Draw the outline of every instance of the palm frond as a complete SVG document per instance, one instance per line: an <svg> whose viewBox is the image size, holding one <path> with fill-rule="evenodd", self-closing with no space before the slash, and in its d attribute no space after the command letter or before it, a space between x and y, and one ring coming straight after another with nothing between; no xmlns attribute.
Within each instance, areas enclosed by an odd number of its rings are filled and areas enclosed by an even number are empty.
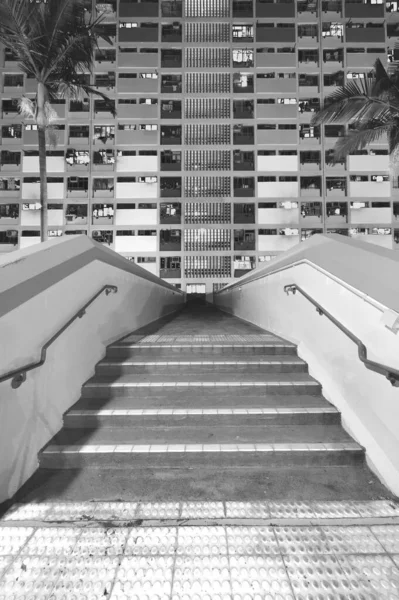
<svg viewBox="0 0 399 600"><path fill-rule="evenodd" d="M27 70L35 76L39 76L33 45L34 38L31 34L32 28L32 24L36 23L35 9L36 5L30 3L25 0L0 0L0 43L5 46L12 48L18 57L19 61L24 67Z"/></svg>
<svg viewBox="0 0 399 600"><path fill-rule="evenodd" d="M360 123L346 135L339 139L334 148L334 160L339 160L356 151L364 149L368 145L378 140L385 134L389 134L391 125L389 120L385 121L379 120L374 120Z"/></svg>
<svg viewBox="0 0 399 600"><path fill-rule="evenodd" d="M34 119L36 114L36 103L31 99L25 96L22 96L18 101L18 106L20 114L25 118L32 119Z"/></svg>
<svg viewBox="0 0 399 600"><path fill-rule="evenodd" d="M58 127L54 125L53 125L46 127L46 142L52 147L57 147L58 141L58 134L57 136Z"/></svg>
<svg viewBox="0 0 399 600"><path fill-rule="evenodd" d="M94 95L104 100L106 107L115 118L116 112L114 101L110 99L107 95L87 84L77 81L68 84L66 81L60 81L58 84L59 97L69 100L73 100L82 101L86 96Z"/></svg>

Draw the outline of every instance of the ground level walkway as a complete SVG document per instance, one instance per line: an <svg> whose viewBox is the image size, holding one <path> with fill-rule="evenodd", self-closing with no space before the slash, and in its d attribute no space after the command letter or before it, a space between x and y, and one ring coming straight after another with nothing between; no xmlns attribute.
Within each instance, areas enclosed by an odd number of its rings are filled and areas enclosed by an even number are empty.
<svg viewBox="0 0 399 600"><path fill-rule="evenodd" d="M40 468L0 515L0 600L245 600L399 600L399 503L367 467L364 448L349 436L342 426L339 411L324 399L320 384L308 372L307 364L297 356L296 347L276 336L209 306L191 303L179 313L142 328L109 347L105 358L97 364L95 376L84 384L80 400L64 415L64 427L40 453Z"/></svg>

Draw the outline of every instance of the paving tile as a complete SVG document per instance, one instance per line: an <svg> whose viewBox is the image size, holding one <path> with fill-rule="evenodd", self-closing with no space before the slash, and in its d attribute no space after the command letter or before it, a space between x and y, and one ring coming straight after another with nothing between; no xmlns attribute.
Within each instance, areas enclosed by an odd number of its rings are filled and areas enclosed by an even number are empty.
<svg viewBox="0 0 399 600"><path fill-rule="evenodd" d="M343 570L346 581L350 582L352 589L360 596L372 600L396 600L399 596L399 569L387 555L380 555L355 554L351 555L338 555L337 557Z"/></svg>
<svg viewBox="0 0 399 600"><path fill-rule="evenodd" d="M176 551L177 537L177 528L161 527L150 527L142 528L138 527L130 530L125 549L125 555L155 555L159 556L170 555L174 555Z"/></svg>
<svg viewBox="0 0 399 600"><path fill-rule="evenodd" d="M394 554L399 553L399 525L382 525L380 526L372 526L371 530L378 540L383 547L385 551Z"/></svg>
<svg viewBox="0 0 399 600"><path fill-rule="evenodd" d="M232 591L234 600L260 599L275 600L294 600L294 596L284 563L282 558L277 556L230 556L230 562Z"/></svg>
<svg viewBox="0 0 399 600"><path fill-rule="evenodd" d="M262 527L256 526L252 527L235 526L231 527L226 527L227 542L230 556L235 555L271 555L280 554L279 546L272 527Z"/></svg>

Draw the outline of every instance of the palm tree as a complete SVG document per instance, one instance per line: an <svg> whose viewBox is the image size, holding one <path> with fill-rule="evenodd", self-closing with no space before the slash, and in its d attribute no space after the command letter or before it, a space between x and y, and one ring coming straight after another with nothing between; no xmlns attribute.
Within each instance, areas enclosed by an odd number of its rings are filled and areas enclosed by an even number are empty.
<svg viewBox="0 0 399 600"><path fill-rule="evenodd" d="M114 116L115 107L108 97L86 83L83 74L92 73L94 51L98 48L98 39L102 38L112 44L101 25L102 16L95 19L88 18L84 0L0 0L0 43L6 47L10 48L17 58L20 70L37 81L37 90L34 99L23 97L19 100L20 113L25 117L33 118L37 126L39 155L41 219L41 241L46 241L48 224L47 191L46 142L55 144L55 135L57 114L50 103L57 98L82 101L85 96L94 94L102 98Z"/></svg>
<svg viewBox="0 0 399 600"><path fill-rule="evenodd" d="M332 163L355 151L364 149L367 145L377 140L386 133L388 138L389 152L392 157L399 149L399 71L396 67L389 75L378 58L374 64L373 70L368 73L364 79L351 80L328 96L324 101L324 105L312 118L311 125L317 125L338 122L351 123L351 129L348 134L340 138L333 149Z"/></svg>

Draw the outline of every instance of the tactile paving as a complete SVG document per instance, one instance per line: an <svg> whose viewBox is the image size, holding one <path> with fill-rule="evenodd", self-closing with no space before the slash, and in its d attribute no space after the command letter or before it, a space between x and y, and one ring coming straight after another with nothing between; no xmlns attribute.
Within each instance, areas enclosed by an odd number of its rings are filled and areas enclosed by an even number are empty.
<svg viewBox="0 0 399 600"><path fill-rule="evenodd" d="M13 555L17 554L32 534L34 529L30 527L0 527L0 556L9 555Z"/></svg>
<svg viewBox="0 0 399 600"><path fill-rule="evenodd" d="M371 530L383 547L385 552L394 553L399 553L399 526L391 525L383 525L379 526L375 526L371 527Z"/></svg>
<svg viewBox="0 0 399 600"><path fill-rule="evenodd" d="M230 555L247 555L280 554L279 547L272 527L246 527L236 526L226 528L227 540L229 552Z"/></svg>
<svg viewBox="0 0 399 600"><path fill-rule="evenodd" d="M224 556L200 557L185 557L177 557L175 565L172 593L172 600L196 600L208 597L214 600L224 600L231 597L231 585L228 558Z"/></svg>
<svg viewBox="0 0 399 600"><path fill-rule="evenodd" d="M177 538L177 528L161 527L150 527L142 528L138 527L130 530L129 536L127 542L125 552L126 555L174 555L176 550Z"/></svg>
<svg viewBox="0 0 399 600"><path fill-rule="evenodd" d="M40 556L45 555L70 555L75 545L78 538L81 534L81 530L73 528L54 527L56 528L38 528L26 544L21 550L21 554Z"/></svg>
<svg viewBox="0 0 399 600"><path fill-rule="evenodd" d="M170 557L156 557L138 556L136 557L124 557L117 572L116 581L112 590L111 600L170 600L172 585L174 558Z"/></svg>
<svg viewBox="0 0 399 600"><path fill-rule="evenodd" d="M181 509L181 518L203 519L204 518L224 518L225 512L223 502L183 502Z"/></svg>
<svg viewBox="0 0 399 600"><path fill-rule="evenodd" d="M235 502L231 501L225 503L226 509L226 517L229 518L249 519L256 518L260 518L262 519L270 517L270 514L267 502Z"/></svg>
<svg viewBox="0 0 399 600"><path fill-rule="evenodd" d="M169 503L140 503L137 509L136 518L147 519L164 519L169 518L171 519L179 517L180 510L180 506L178 502L173 502Z"/></svg>
<svg viewBox="0 0 399 600"><path fill-rule="evenodd" d="M223 555L227 554L227 545L225 528L220 526L198 527L194 526L192 527L188 526L179 528L178 533L177 554L194 555Z"/></svg>
<svg viewBox="0 0 399 600"><path fill-rule="evenodd" d="M122 554L126 543L129 531L127 528L117 528L91 529L83 530L72 552L72 556L84 556L88 555L109 556L116 556Z"/></svg>
<svg viewBox="0 0 399 600"><path fill-rule="evenodd" d="M270 516L273 518L313 518L314 514L311 503L301 502L269 502L268 507L269 505Z"/></svg>
<svg viewBox="0 0 399 600"><path fill-rule="evenodd" d="M346 580L350 582L353 590L369 600L397 600L399 597L399 569L388 556L380 555L361 555L360 554L343 556L339 554L338 559L343 569Z"/></svg>
<svg viewBox="0 0 399 600"><path fill-rule="evenodd" d="M287 574L284 563L281 557L261 556L230 556L231 581L234 600L264 600L295 600Z"/></svg>
<svg viewBox="0 0 399 600"><path fill-rule="evenodd" d="M304 555L294 554L284 556L284 561L291 584L294 591L296 600L317 600L348 600L352 587L352 579L347 577L337 557L333 555L320 555L314 554Z"/></svg>

